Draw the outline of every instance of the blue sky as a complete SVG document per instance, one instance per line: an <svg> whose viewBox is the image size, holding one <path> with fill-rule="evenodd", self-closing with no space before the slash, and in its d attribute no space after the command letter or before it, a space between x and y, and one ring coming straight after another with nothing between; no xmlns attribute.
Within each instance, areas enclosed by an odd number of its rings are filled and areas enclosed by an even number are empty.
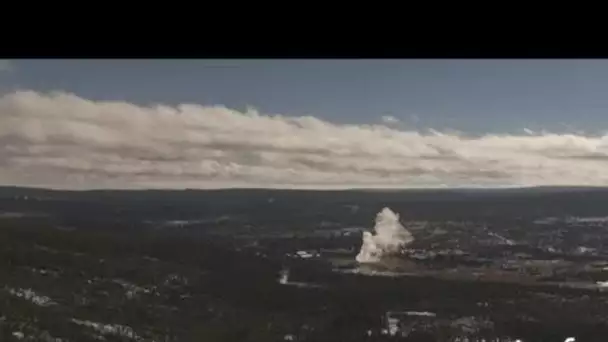
<svg viewBox="0 0 608 342"><path fill-rule="evenodd" d="M18 60L0 62L0 184L69 188L127 188L292 187L323 188L381 187L385 188L422 187L566 185L608 185L608 149L607 118L608 61L604 60ZM258 115L246 112L247 107L256 108Z"/></svg>
<svg viewBox="0 0 608 342"><path fill-rule="evenodd" d="M180 103L219 104L238 109L252 106L264 113L300 116L311 115L337 123L377 123L384 114L397 117L408 126L442 129L449 128L471 133L520 132L523 128L563 131L575 129L596 132L604 129L608 110L608 61L602 60L354 60L23 60L11 61L13 71L0 76L0 89L64 90L89 99L120 100L143 104L154 103L176 104Z"/></svg>

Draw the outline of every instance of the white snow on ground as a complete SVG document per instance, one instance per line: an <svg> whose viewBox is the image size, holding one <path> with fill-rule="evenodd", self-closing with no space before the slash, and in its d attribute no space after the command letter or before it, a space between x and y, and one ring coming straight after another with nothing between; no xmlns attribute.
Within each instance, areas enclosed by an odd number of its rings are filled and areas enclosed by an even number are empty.
<svg viewBox="0 0 608 342"><path fill-rule="evenodd" d="M23 298L37 305L45 307L58 304L53 301L49 297L36 294L33 290L29 289L20 289L16 290L11 288L5 288L10 294L19 297Z"/></svg>
<svg viewBox="0 0 608 342"><path fill-rule="evenodd" d="M105 324L96 322L74 319L70 320L77 325L85 326L91 328L100 333L104 335L114 335L124 337L138 341L145 341L145 339L135 333L135 332L131 327L115 324Z"/></svg>
<svg viewBox="0 0 608 342"><path fill-rule="evenodd" d="M163 284L166 286L171 284L188 285L189 281L187 277L179 275L180 274L172 274L168 275Z"/></svg>
<svg viewBox="0 0 608 342"><path fill-rule="evenodd" d="M32 273L36 273L42 275L48 275L53 277L57 277L59 276L59 272L54 270L45 269L35 268L31 268L29 269Z"/></svg>
<svg viewBox="0 0 608 342"><path fill-rule="evenodd" d="M126 281L122 279L114 279L113 282L118 284L122 286L126 291L126 296L130 299L134 298L135 297L141 293L149 294L153 293L157 294L156 289L155 287L149 288L147 288L141 287Z"/></svg>
<svg viewBox="0 0 608 342"><path fill-rule="evenodd" d="M34 249L46 252L52 254L67 254L78 257L84 256L85 254L80 252L66 251L59 250L45 246L37 244L34 244Z"/></svg>

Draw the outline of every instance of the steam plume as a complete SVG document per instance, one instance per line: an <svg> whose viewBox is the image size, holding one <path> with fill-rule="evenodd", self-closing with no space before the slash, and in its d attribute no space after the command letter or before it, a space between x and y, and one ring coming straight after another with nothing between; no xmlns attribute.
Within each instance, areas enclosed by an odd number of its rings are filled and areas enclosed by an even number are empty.
<svg viewBox="0 0 608 342"><path fill-rule="evenodd" d="M402 247L412 242L414 238L410 232L399 222L399 215L390 209L385 207L377 214L374 229L375 235L369 232L363 232L363 243L359 253L355 259L360 263L371 263L380 261L383 255L397 252Z"/></svg>

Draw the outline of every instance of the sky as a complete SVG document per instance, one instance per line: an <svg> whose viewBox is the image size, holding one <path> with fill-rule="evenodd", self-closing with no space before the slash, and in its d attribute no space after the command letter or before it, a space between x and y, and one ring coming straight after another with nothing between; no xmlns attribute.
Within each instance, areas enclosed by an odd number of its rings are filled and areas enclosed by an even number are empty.
<svg viewBox="0 0 608 342"><path fill-rule="evenodd" d="M608 138L605 134L608 110L608 60L438 60L356 60L0 60L0 184L75 189L102 188L206 188L229 187L335 188L367 187L396 188L424 187L570 185L608 185Z"/></svg>

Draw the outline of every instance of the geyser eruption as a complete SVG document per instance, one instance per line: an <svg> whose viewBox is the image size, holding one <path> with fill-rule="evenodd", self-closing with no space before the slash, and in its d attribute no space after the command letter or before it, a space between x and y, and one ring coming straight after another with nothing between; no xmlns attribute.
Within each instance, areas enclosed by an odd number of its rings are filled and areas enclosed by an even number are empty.
<svg viewBox="0 0 608 342"><path fill-rule="evenodd" d="M367 232L363 232L363 242L360 251L356 257L357 262L362 263L372 263L380 261L383 255L394 253L398 252L402 247L413 242L414 238L412 234L399 222L399 215L388 208L384 207L377 215L375 221L374 234Z"/></svg>

